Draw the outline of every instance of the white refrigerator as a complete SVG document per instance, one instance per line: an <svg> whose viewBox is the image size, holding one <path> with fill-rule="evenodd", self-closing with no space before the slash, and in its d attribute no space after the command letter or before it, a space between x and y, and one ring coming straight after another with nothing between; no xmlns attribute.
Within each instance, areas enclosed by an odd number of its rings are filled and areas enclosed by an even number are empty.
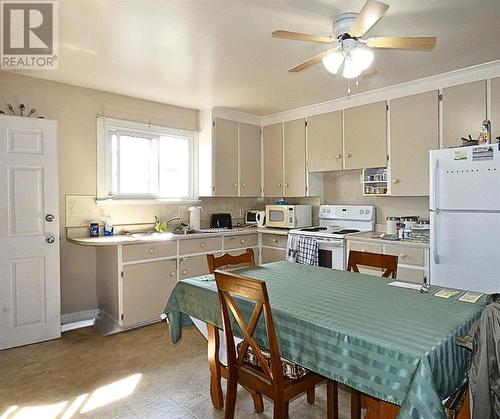
<svg viewBox="0 0 500 419"><path fill-rule="evenodd" d="M500 292L500 144L493 144L486 146L477 146L430 151L430 221L431 225L430 256L430 280L433 285L476 291L486 293Z"/></svg>

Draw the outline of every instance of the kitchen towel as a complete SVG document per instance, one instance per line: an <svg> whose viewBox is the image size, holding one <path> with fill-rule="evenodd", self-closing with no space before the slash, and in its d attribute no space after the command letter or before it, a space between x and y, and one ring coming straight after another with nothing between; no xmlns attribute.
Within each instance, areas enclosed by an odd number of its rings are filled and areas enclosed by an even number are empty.
<svg viewBox="0 0 500 419"><path fill-rule="evenodd" d="M297 262L297 244L298 240L296 236L292 235L288 235L287 246L286 260L289 262Z"/></svg>
<svg viewBox="0 0 500 419"><path fill-rule="evenodd" d="M297 244L297 254L296 259L297 263L317 266L319 257L319 249L317 240L311 237L299 236Z"/></svg>

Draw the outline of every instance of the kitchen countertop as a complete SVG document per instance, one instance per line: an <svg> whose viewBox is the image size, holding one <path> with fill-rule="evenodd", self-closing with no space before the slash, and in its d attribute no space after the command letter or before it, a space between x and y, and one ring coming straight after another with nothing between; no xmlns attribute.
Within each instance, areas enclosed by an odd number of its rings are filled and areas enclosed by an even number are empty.
<svg viewBox="0 0 500 419"><path fill-rule="evenodd" d="M110 236L108 236L72 238L68 237L68 241L78 245L89 246L111 246L125 244L134 244L160 242L174 240L197 239L207 237L215 237L239 235L245 235L256 234L260 230L254 227L250 227L243 230L230 231L211 233L197 233L181 235L182 234L164 233L156 233L146 234L142 233L126 235L121 234Z"/></svg>
<svg viewBox="0 0 500 419"><path fill-rule="evenodd" d="M400 240L398 241L384 240L379 237L384 233L378 232L361 232L359 233L354 233L346 236L346 240L361 240L367 242L372 242L380 244L399 245L409 246L413 247L422 248L426 249L429 248L429 243L418 242L409 240Z"/></svg>

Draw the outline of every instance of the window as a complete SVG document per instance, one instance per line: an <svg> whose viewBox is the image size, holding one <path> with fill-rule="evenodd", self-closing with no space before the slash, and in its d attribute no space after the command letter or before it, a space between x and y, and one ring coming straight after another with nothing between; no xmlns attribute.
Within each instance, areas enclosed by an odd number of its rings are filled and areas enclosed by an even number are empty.
<svg viewBox="0 0 500 419"><path fill-rule="evenodd" d="M105 199L124 199L129 198L182 200L193 199L194 195L193 174L194 169L193 165L194 133L189 131L185 131L160 127L154 127L136 123L99 118L98 125L98 176L98 198Z"/></svg>

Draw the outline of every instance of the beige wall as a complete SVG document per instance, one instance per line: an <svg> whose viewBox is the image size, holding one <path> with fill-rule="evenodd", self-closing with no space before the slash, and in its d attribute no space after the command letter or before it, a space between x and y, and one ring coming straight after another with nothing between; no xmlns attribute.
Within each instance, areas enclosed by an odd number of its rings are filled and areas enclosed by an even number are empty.
<svg viewBox="0 0 500 419"><path fill-rule="evenodd" d="M60 202L61 248L61 276L62 314L96 308L95 269L95 253L93 249L78 247L64 240L65 195L96 195L96 116L102 115L136 121L146 121L155 124L187 129L196 129L198 121L198 110L189 109L157 103L94 90L67 85L0 71L0 108L6 112L8 102L16 107L23 102L28 109L37 108L36 116L44 116L58 121Z"/></svg>
<svg viewBox="0 0 500 419"><path fill-rule="evenodd" d="M333 204L358 204L375 205L377 208L377 224L385 224L386 217L391 216L395 216L416 215L428 219L429 213L428 197L379 197L363 196L360 182L361 170L346 171L325 173L324 180L324 198L326 203Z"/></svg>

